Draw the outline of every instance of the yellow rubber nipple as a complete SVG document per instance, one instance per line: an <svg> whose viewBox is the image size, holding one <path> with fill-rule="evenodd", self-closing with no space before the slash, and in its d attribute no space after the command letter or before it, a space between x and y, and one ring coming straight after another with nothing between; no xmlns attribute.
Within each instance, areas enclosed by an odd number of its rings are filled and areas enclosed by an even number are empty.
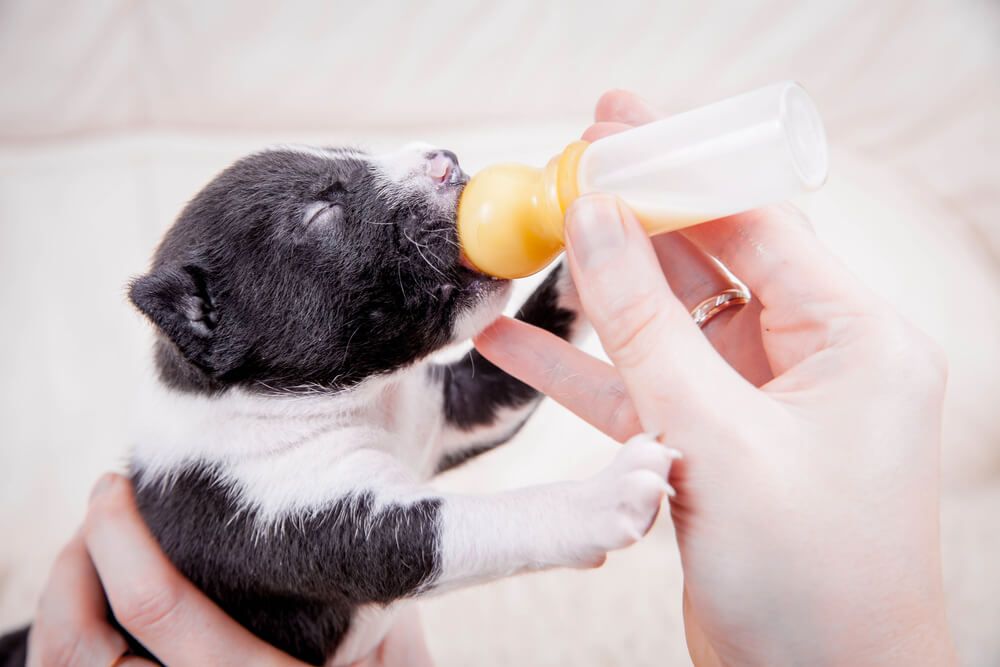
<svg viewBox="0 0 1000 667"><path fill-rule="evenodd" d="M571 144L542 169L516 164L502 164L491 166L474 175L464 189L458 206L457 221L459 240L466 258L481 272L501 278L519 278L538 272L553 260L564 247L563 225L565 212L570 204L579 194L577 183L577 167L580 157L589 144L582 140Z"/></svg>

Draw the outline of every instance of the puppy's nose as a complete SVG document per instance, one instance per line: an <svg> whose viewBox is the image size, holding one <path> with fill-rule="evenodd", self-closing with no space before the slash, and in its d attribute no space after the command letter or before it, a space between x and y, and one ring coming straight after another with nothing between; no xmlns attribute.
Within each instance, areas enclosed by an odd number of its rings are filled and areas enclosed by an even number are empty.
<svg viewBox="0 0 1000 667"><path fill-rule="evenodd" d="M447 184L463 183L467 181L468 177L461 169L459 165L457 156L451 151L447 150L434 150L426 153L425 157L427 161L427 174L440 183Z"/></svg>

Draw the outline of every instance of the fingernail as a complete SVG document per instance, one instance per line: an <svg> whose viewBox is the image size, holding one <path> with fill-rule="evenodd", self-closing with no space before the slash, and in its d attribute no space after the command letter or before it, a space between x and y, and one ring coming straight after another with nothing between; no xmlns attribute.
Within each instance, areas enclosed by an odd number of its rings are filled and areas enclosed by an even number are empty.
<svg viewBox="0 0 1000 667"><path fill-rule="evenodd" d="M570 251L582 268L593 268L605 262L619 251L626 244L622 217L616 199L607 195L589 195L577 199L571 206L567 214L567 231Z"/></svg>
<svg viewBox="0 0 1000 667"><path fill-rule="evenodd" d="M97 481L91 491L90 496L90 500L92 501L109 489L114 479L114 475L111 473L104 473Z"/></svg>

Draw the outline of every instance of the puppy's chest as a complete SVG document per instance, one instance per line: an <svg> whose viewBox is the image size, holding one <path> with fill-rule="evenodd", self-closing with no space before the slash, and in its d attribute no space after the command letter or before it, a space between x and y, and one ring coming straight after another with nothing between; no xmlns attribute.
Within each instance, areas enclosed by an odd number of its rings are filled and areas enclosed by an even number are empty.
<svg viewBox="0 0 1000 667"><path fill-rule="evenodd" d="M143 424L134 453L134 465L152 479L171 476L192 466L208 469L234 492L239 505L256 509L262 519L278 519L293 512L323 507L351 493L387 488L406 488L430 478L438 462L443 418L438 401L428 400L429 387L423 380L426 374L414 372L390 382L359 388L344 395L293 398L255 395L233 391L211 398L178 394L160 389Z"/></svg>

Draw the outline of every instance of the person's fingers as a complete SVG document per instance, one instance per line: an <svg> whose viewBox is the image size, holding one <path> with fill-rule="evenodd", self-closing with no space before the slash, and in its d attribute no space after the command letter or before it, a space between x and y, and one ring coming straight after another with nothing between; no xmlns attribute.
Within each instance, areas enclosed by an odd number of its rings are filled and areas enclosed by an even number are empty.
<svg viewBox="0 0 1000 667"><path fill-rule="evenodd" d="M611 90L604 93L599 99L596 105L594 117L596 122L613 122L622 123L630 126L641 125L663 117L663 115L641 97L630 91L622 90Z"/></svg>
<svg viewBox="0 0 1000 667"><path fill-rule="evenodd" d="M112 667L149 667L154 666L157 664L151 661L135 656L126 656L113 663Z"/></svg>
<svg viewBox="0 0 1000 667"><path fill-rule="evenodd" d="M728 273L722 269L719 263L680 233L674 232L652 237L651 242L662 271L671 289L684 306L689 311L705 299L725 289L732 287L733 283Z"/></svg>
<svg viewBox="0 0 1000 667"><path fill-rule="evenodd" d="M583 133L581 138L585 141L592 142L610 135L617 134L634 126L617 122L596 122L587 128Z"/></svg>
<svg viewBox="0 0 1000 667"><path fill-rule="evenodd" d="M82 535L78 533L64 548L55 561L40 601L29 636L27 666L32 667L45 667L49 665L110 665L127 650L127 644L124 638L107 624L107 606L99 580L88 555Z"/></svg>
<svg viewBox="0 0 1000 667"><path fill-rule="evenodd" d="M84 528L85 542L117 621L161 661L172 666L196 665L251 666L300 664L289 656L255 637L228 616L182 575L167 558L146 526L136 507L130 482L118 475L106 475L95 487Z"/></svg>
<svg viewBox="0 0 1000 667"><path fill-rule="evenodd" d="M423 629L416 607L411 605L400 612L388 634L372 654L352 665L352 667L432 667L433 661L427 647Z"/></svg>
<svg viewBox="0 0 1000 667"><path fill-rule="evenodd" d="M567 214L567 255L581 302L605 349L624 381L645 431L658 432L705 417L720 391L748 387L714 350L691 319L689 312L671 291L664 277L647 234L633 214L612 197L604 195L589 195L576 199Z"/></svg>
<svg viewBox="0 0 1000 667"><path fill-rule="evenodd" d="M663 116L640 97L628 91L620 90L612 90L603 94L595 108L595 123L586 129L582 136L583 140L592 142L597 140L658 119Z"/></svg>
<svg viewBox="0 0 1000 667"><path fill-rule="evenodd" d="M475 345L482 355L506 372L551 398L614 439L623 442L641 430L637 415L620 376L613 367L593 357L549 332L520 321L502 317L476 338Z"/></svg>
<svg viewBox="0 0 1000 667"><path fill-rule="evenodd" d="M706 299L734 286L736 279L714 258L703 251L680 232L673 232L652 237L652 243L662 270L672 290L688 310L692 310ZM728 309L711 318L703 327L703 332L715 348L732 367L755 386L759 386L772 379L773 375L761 342L760 321L761 303L752 298L748 305Z"/></svg>
<svg viewBox="0 0 1000 667"><path fill-rule="evenodd" d="M755 298L763 305L762 325L771 335L784 334L792 336L770 360L775 374L779 374L802 359L830 344L830 327L842 327L846 316L864 312L874 306L873 297L815 236L800 212L788 205L763 208L708 222L683 230L683 234L703 250L716 257L749 287Z"/></svg>

